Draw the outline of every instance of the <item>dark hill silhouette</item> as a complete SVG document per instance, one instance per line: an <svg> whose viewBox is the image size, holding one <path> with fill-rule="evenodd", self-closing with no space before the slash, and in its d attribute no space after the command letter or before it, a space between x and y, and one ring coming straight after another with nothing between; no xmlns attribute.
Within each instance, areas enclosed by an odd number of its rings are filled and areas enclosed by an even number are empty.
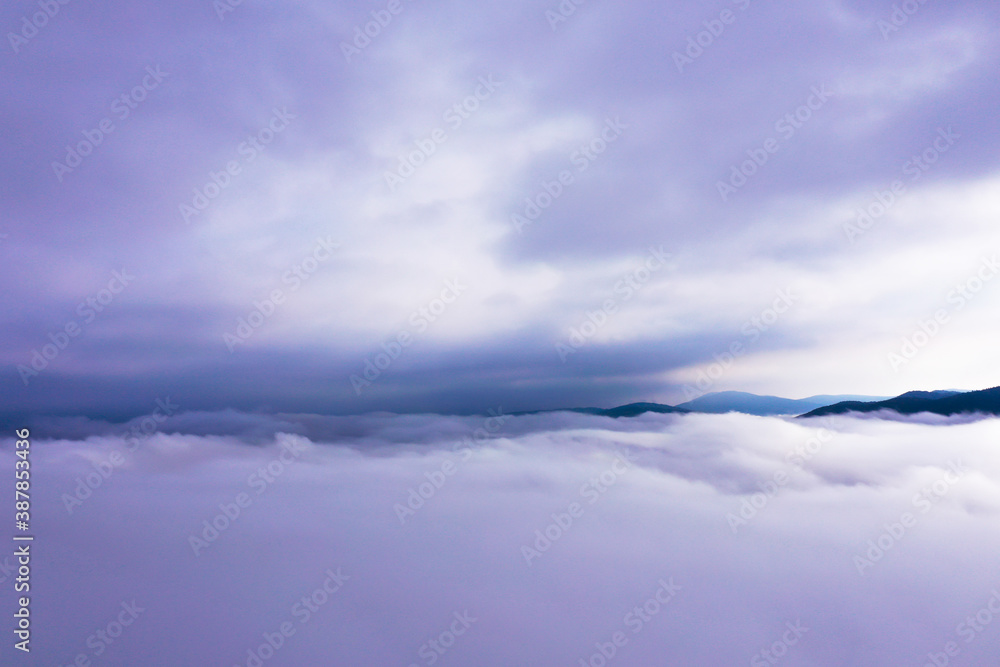
<svg viewBox="0 0 1000 667"><path fill-rule="evenodd" d="M675 406L649 402L638 402L611 408L584 407L514 412L513 416L563 411L616 418L632 417L649 412L665 414L715 413L737 412L761 416L774 415L790 415L814 405L822 406L797 416L801 418L858 412L864 413L891 410L904 415L926 412L943 415L974 413L1000 415L1000 386L989 389L967 392L948 390L926 391L911 391L892 398L880 400L850 400L824 404L824 400L834 401L845 396L816 396L803 399L788 399L770 396L762 396L741 392L718 392Z"/></svg>
<svg viewBox="0 0 1000 667"><path fill-rule="evenodd" d="M643 402L639 402L600 411L601 415L611 417L631 417L648 412L661 413L685 413L690 412L685 409L662 404Z"/></svg>
<svg viewBox="0 0 1000 667"><path fill-rule="evenodd" d="M888 400L873 402L862 402L850 401L838 403L813 410L799 417L813 417L852 412L860 412L865 413L888 409L904 415L909 415L924 412L946 416L965 413L978 413L1000 415L1000 387L968 392L944 391L912 391Z"/></svg>

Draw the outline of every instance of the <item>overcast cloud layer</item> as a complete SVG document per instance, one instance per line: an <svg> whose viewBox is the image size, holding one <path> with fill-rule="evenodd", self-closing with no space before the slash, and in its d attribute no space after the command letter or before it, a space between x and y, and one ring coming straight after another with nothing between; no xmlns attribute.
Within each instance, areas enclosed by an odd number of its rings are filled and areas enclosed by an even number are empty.
<svg viewBox="0 0 1000 667"><path fill-rule="evenodd" d="M0 271L3 338L0 396L6 411L144 414L156 398L170 394L188 410L227 408L346 413L374 410L476 412L501 402L510 409L686 400L686 390L737 389L797 397L820 393L896 394L913 388L981 388L996 384L989 372L1000 361L990 325L1000 301L996 281L998 186L998 7L986 0L907 4L908 15L887 2L584 3L563 17L556 2L459 3L403 1L397 5L318 2L282 3L59 4L50 19L29 1L2 8L5 131L0 139ZM714 367L736 344L741 354L729 368Z"/></svg>
<svg viewBox="0 0 1000 667"><path fill-rule="evenodd" d="M949 649L953 665L989 665L1000 649L996 613L1000 613L998 420L788 420L737 415L648 416L619 420L568 414L506 418L400 417L267 419L235 414L182 415L123 439L119 428L83 439L34 442L33 664L68 665L81 654L100 665L251 665L264 644L265 665L430 665L478 666L603 664L593 654L614 652L613 664L759 665L780 654L780 665L920 666ZM339 436L310 439L300 434L303 422ZM195 435L224 425L233 435ZM13 457L4 456L0 474L10 477ZM279 649L268 655L267 636ZM116 451L121 464L107 468Z"/></svg>

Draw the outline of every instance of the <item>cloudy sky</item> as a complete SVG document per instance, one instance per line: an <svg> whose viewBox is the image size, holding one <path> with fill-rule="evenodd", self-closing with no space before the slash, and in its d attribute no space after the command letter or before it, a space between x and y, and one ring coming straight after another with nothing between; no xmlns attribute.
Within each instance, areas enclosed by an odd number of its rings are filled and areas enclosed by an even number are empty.
<svg viewBox="0 0 1000 667"><path fill-rule="evenodd" d="M168 395L186 410L234 408L351 414L379 410L465 413L654 400L676 404L693 392L736 389L796 397L822 393L896 394L911 389L989 387L1000 356L991 324L1000 301L999 264L998 7L984 0L909 4L829 0L806 3L513 2L240 3L200 1L141 7L121 2L52 4L9 2L0 12L5 37L0 236L3 338L0 396L6 411L140 415Z"/></svg>

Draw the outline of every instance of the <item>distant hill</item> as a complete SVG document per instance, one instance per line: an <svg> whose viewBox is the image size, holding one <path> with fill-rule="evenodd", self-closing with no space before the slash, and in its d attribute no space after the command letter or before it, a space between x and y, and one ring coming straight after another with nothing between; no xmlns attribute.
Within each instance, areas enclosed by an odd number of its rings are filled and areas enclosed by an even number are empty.
<svg viewBox="0 0 1000 667"><path fill-rule="evenodd" d="M710 393L688 402L675 406L650 402L638 402L611 408L586 407L528 411L512 413L516 415L538 414L548 412L564 411L615 418L636 416L647 412L660 413L704 413L719 414L735 412L764 416L773 415L799 415L810 410L846 400L882 400L886 397L848 395L816 396L804 399L792 399L770 396L761 396L745 392L728 391Z"/></svg>
<svg viewBox="0 0 1000 667"><path fill-rule="evenodd" d="M967 413L979 413L1000 415L1000 386L989 389L970 392L950 390L924 391L911 391L892 398L860 395L821 395L800 399L791 399L733 391L711 393L676 406L647 402L638 402L612 408L573 408L512 413L518 415L563 411L617 418L632 417L649 412L682 414L693 413L719 414L736 412L761 416L780 415L797 415L803 418L858 412L865 413L888 409L906 415L926 412L943 415Z"/></svg>
<svg viewBox="0 0 1000 667"><path fill-rule="evenodd" d="M604 416L619 418L617 417L631 417L648 412L661 413L686 413L690 411L679 406L677 407L662 404L643 402L638 403L634 403L605 410L600 413Z"/></svg>
<svg viewBox="0 0 1000 667"><path fill-rule="evenodd" d="M887 400L871 402L846 401L818 408L799 416L811 417L858 412L865 413L888 409L904 415L909 415L924 412L946 416L965 413L978 413L1000 415L1000 387L968 392L958 392L950 390L927 391L912 391Z"/></svg>
<svg viewBox="0 0 1000 667"><path fill-rule="evenodd" d="M720 414L730 412L737 412L762 416L775 415L798 415L831 404L848 400L881 400L886 397L848 395L830 396L815 396L803 399L790 399L772 396L762 396L746 392L732 391L725 391L706 394L693 400L678 405L677 407L696 412Z"/></svg>

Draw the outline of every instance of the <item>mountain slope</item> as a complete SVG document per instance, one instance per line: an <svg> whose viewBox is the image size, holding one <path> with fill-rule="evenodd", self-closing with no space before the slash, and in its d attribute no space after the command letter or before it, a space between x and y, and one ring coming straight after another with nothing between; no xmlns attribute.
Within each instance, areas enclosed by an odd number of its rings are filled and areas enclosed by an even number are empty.
<svg viewBox="0 0 1000 667"><path fill-rule="evenodd" d="M730 391L710 393L684 403L680 403L677 407L696 412L721 414L734 411L744 413L757 415L800 414L805 411L821 407L824 403L815 403L800 399L790 399L773 396L762 396L746 392Z"/></svg>
<svg viewBox="0 0 1000 667"><path fill-rule="evenodd" d="M819 408L799 416L804 417L812 417L851 412L871 412L887 409L906 415L926 412L945 416L964 413L979 413L1000 415L1000 387L970 392L940 391L925 392L921 391L911 391L888 400L873 402L863 402L849 401Z"/></svg>
<svg viewBox="0 0 1000 667"><path fill-rule="evenodd" d="M638 402L611 408L566 408L559 410L544 410L512 413L518 415L563 411L616 418L632 417L649 412L665 414L709 413L714 414L737 412L761 416L778 415L797 415L803 418L855 412L867 413L882 410L891 410L906 415L924 412L946 415L975 412L1000 415L1000 386L989 389L970 392L947 390L929 391L911 391L892 398L882 399L872 396L838 395L821 395L798 400L733 391L711 393L676 406L647 402ZM845 398L870 400L842 400L830 404L826 402Z"/></svg>
<svg viewBox="0 0 1000 667"><path fill-rule="evenodd" d="M661 413L687 413L689 411L679 406L677 407L661 404L644 402L639 402L604 410L600 413L605 416L618 418L619 417L631 417L648 412Z"/></svg>
<svg viewBox="0 0 1000 667"><path fill-rule="evenodd" d="M745 392L732 391L710 393L678 405L677 407L696 412L720 414L730 412L737 412L761 416L776 415L798 415L817 408L848 400L867 400L874 401L883 400L887 397L844 395L836 395L816 396L803 399L790 399L773 396L763 396Z"/></svg>

